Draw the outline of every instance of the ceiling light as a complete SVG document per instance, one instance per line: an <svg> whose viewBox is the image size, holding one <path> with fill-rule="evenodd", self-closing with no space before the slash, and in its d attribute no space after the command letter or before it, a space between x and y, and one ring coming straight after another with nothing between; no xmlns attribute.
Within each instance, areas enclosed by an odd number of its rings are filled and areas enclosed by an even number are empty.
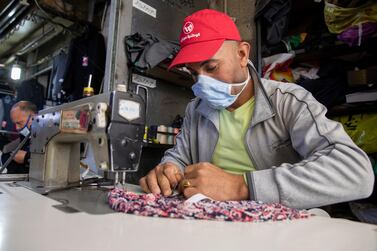
<svg viewBox="0 0 377 251"><path fill-rule="evenodd" d="M11 79L15 80L19 80L21 77L21 69L20 65L16 64L15 63L12 67L11 72Z"/></svg>

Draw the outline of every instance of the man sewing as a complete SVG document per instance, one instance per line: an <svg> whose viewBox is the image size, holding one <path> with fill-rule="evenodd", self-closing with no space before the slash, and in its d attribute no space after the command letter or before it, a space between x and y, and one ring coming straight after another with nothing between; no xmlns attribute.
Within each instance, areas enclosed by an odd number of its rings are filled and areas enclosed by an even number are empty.
<svg viewBox="0 0 377 251"><path fill-rule="evenodd" d="M340 124L326 118L326 108L315 100L310 93L297 85L261 79L249 60L250 44L241 40L239 32L231 18L225 14L214 10L200 10L185 19L180 37L181 49L169 67L185 67L190 71L196 82L192 88L196 98L188 104L182 129L178 136L175 147L166 151L161 163L140 180L140 185L145 192L168 195L180 184L185 198L201 193L215 200L256 200L268 203L273 202L296 208L309 208L368 197L372 191L374 179L370 161L365 153L355 145L345 132Z"/></svg>
<svg viewBox="0 0 377 251"><path fill-rule="evenodd" d="M10 112L11 120L15 125L17 130L20 134L20 142L27 137L29 137L31 124L32 124L32 119L37 112L37 107L32 103L28 101L20 101L13 105ZM30 157L29 146L30 143L28 139L23 147L14 155L13 160L7 168L7 173L10 174L29 173L29 161ZM7 154L2 157L4 163L6 158L8 158L11 154Z"/></svg>

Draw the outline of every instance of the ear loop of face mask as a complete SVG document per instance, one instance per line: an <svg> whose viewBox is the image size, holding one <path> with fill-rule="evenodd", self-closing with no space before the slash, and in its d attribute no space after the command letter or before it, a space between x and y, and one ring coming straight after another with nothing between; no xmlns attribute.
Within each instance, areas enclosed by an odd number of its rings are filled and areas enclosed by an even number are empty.
<svg viewBox="0 0 377 251"><path fill-rule="evenodd" d="M243 92L247 85L250 80L251 77L250 76L249 70L247 70L248 76L246 80L240 83L230 84L228 90L228 94L232 96L235 96L239 95ZM241 86L243 85L242 89L236 94L232 94L232 88L235 87Z"/></svg>
<svg viewBox="0 0 377 251"><path fill-rule="evenodd" d="M18 131L19 133L23 135L25 136L27 136L23 134L27 134L25 133L21 133L26 130L26 131L30 132L29 128L28 128L28 124L30 120L31 116L32 115L29 115L27 120L24 126L19 130ZM26 127L27 129L25 129Z"/></svg>

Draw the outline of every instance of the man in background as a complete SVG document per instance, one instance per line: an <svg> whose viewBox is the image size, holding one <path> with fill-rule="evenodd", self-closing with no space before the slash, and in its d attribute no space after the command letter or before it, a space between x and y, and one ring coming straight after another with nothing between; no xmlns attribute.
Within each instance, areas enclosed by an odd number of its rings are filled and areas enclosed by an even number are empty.
<svg viewBox="0 0 377 251"><path fill-rule="evenodd" d="M22 142L25 138L30 136L30 129L32 122L33 117L37 114L37 109L36 105L31 102L27 101L20 101L12 106L10 113L11 119L20 135L19 141ZM28 139L21 149L15 154L12 161L7 168L7 174L12 174L29 173L29 165L30 153L29 151L30 139ZM10 157L11 153L6 153L8 154L3 154L2 159L3 164Z"/></svg>

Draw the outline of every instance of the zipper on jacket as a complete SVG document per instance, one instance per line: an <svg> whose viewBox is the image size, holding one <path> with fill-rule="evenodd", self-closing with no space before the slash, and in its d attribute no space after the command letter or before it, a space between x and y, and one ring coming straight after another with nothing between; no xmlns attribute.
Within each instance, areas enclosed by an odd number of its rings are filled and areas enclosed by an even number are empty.
<svg viewBox="0 0 377 251"><path fill-rule="evenodd" d="M217 132L217 136L216 143L214 147L210 156L211 156L210 159L210 163L212 163L213 155L217 145L219 138L219 132L214 124L212 123L215 128L216 132Z"/></svg>
<svg viewBox="0 0 377 251"><path fill-rule="evenodd" d="M244 139L244 143L246 147L248 153L251 161L253 165L253 167L257 170L258 170L257 167L255 160L253 156L252 152L247 143L247 137L246 137L248 132L250 131L251 134L251 127L249 127L247 131Z"/></svg>

